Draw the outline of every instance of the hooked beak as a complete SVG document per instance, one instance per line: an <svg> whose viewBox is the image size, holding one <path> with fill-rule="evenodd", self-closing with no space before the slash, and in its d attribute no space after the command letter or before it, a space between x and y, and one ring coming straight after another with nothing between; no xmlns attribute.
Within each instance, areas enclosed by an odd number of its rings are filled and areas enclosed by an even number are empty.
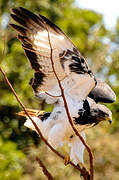
<svg viewBox="0 0 119 180"><path fill-rule="evenodd" d="M112 123L112 119L109 115L108 117L107 115L106 120L107 121L111 124Z"/></svg>
<svg viewBox="0 0 119 180"><path fill-rule="evenodd" d="M108 120L111 125L112 121L113 120Z"/></svg>

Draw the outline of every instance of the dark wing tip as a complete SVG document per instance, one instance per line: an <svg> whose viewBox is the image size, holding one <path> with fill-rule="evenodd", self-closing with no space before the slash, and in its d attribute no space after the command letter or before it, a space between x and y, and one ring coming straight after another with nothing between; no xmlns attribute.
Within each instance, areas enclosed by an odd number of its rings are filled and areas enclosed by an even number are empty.
<svg viewBox="0 0 119 180"><path fill-rule="evenodd" d="M102 81L97 79L97 83L96 87L92 90L88 96L93 99L94 99L96 103L100 102L105 103L114 103L116 100L116 96L114 92L111 88L107 83L103 82Z"/></svg>
<svg viewBox="0 0 119 180"><path fill-rule="evenodd" d="M19 18L20 17L14 14L11 14L12 19L21 25L25 27L27 27L27 24L26 23L23 19Z"/></svg>
<svg viewBox="0 0 119 180"><path fill-rule="evenodd" d="M32 87L35 93L37 93L37 88L41 86L39 85L42 85L44 80L45 74L39 71L40 72L35 72L34 74L34 78L31 79L29 83Z"/></svg>
<svg viewBox="0 0 119 180"><path fill-rule="evenodd" d="M114 97L104 94L96 90L94 90L90 92L89 97L93 99L96 103L100 102L105 103L114 103L116 100L116 96Z"/></svg>
<svg viewBox="0 0 119 180"><path fill-rule="evenodd" d="M12 13L17 14L19 12L19 8L12 8L11 11Z"/></svg>
<svg viewBox="0 0 119 180"><path fill-rule="evenodd" d="M64 32L55 24L50 20L44 16L40 14L39 13L40 18L47 24L52 28L53 28L54 32L55 31L59 34L64 34Z"/></svg>
<svg viewBox="0 0 119 180"><path fill-rule="evenodd" d="M20 34L25 36L27 31L26 29L22 27L15 24L8 24L19 33L20 33Z"/></svg>

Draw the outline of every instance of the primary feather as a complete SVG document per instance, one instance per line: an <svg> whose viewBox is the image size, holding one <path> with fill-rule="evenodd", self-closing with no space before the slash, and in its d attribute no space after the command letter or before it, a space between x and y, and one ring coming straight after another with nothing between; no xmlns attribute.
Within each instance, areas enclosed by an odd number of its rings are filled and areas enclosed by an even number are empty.
<svg viewBox="0 0 119 180"><path fill-rule="evenodd" d="M90 92L88 96L93 99L98 103L99 102L108 103L112 103L116 101L116 96L114 92L108 84L99 79L96 79L97 83L94 89Z"/></svg>
<svg viewBox="0 0 119 180"><path fill-rule="evenodd" d="M54 66L58 77L63 85L63 88L69 91L72 96L75 95L79 99L85 99L89 93L95 86L96 81L92 72L89 68L84 58L82 57L77 49L61 29L45 17L41 15L37 16L29 11L25 9L20 7L21 8L12 9L13 14L11 14L12 18L22 26L14 25L16 24L11 24L12 27L18 31L18 37L22 42L22 46L24 49L27 56L30 61L32 68L35 70L34 77L30 82L37 96L42 92L51 91L55 88L58 90L59 87L52 68L51 57L51 51L49 43L48 34L49 33L51 43L53 51L53 54L52 52ZM55 96L57 95L53 94ZM78 92L77 90L78 87ZM84 90L86 91L81 91Z"/></svg>

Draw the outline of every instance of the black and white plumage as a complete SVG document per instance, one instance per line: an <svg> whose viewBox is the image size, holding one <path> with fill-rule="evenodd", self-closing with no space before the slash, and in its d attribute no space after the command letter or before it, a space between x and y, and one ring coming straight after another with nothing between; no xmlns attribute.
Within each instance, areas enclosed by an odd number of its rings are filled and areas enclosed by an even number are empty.
<svg viewBox="0 0 119 180"><path fill-rule="evenodd" d="M116 96L114 92L108 84L99 79L96 79L97 83L94 89L90 92L88 96L93 99L94 99L96 103L100 102L107 103L112 103L116 101Z"/></svg>
<svg viewBox="0 0 119 180"><path fill-rule="evenodd" d="M100 83L100 80L96 80L92 72L88 66L85 60L81 55L77 49L72 43L62 30L45 17L41 15L37 16L29 11L21 7L16 9L12 9L12 18L22 26L11 24L14 29L18 31L18 37L22 43L22 46L30 62L32 67L35 71L34 76L30 81L30 83L34 91L36 96L45 99L46 102L50 104L54 104L54 108L52 112L44 114L40 117L33 109L32 115L33 119L36 123L42 132L44 136L54 148L56 148L64 143L67 143L71 146L70 157L76 165L79 161L83 162L83 155L84 147L78 138L73 131L69 123L60 90L58 83L53 71L51 60L51 51L49 43L48 34L49 33L51 43L53 51L53 54L52 54L55 70L64 90L64 93L73 122L76 126L78 130L82 135L85 138L84 130L97 124L101 121L106 120L111 120L111 114L110 110L103 105L96 103L99 102L111 102L115 101L115 95L111 88L107 84L103 82ZM28 127L35 130L29 119L28 119L25 124ZM25 115L22 111L19 115Z"/></svg>
<svg viewBox="0 0 119 180"><path fill-rule="evenodd" d="M75 134L68 120L66 112L63 106L59 106L59 104L55 104L54 107L53 111L50 113L46 113L40 114L40 112L36 111L36 114L31 111L33 110L27 111L32 117L32 118L37 125L40 129L43 135L54 148L61 146L66 143L70 146L70 158L76 165L80 162L84 163L83 162L83 158L84 146L81 142L80 140ZM76 113L77 112L72 109L70 112L73 118L72 117L74 124L75 124L77 129L83 137L85 140L85 135L84 130L86 129L94 126L101 122L106 120L111 121L112 117L112 114L110 110L103 105L99 104L96 104L92 99L88 98L82 103L83 107L79 109L78 109L76 105L69 106L69 111L73 106L73 108L77 108L78 112L77 118L76 116L75 118ZM30 121L28 117L26 123L25 121L25 126L33 130L35 130L35 129L31 121ZM19 113L19 115L26 116L24 112L23 111Z"/></svg>
<svg viewBox="0 0 119 180"><path fill-rule="evenodd" d="M62 30L45 17L40 15L39 17L27 10L23 8L19 8L15 9L12 9L13 14L11 15L13 19L17 22L22 26L15 25L14 23L10 25L19 32L18 37L21 41L24 49L27 56L30 61L32 68L35 70L34 77L30 82L33 88L36 95L42 92L51 91L55 88L59 88L54 73L52 69L52 64L50 58L51 52L49 44L48 35L47 29L49 31L50 39L52 45L53 53L53 60L56 73L60 80L63 85L63 88L69 91L70 95L77 94L76 98L80 100L81 99L85 99L89 93L95 86L96 82L94 76L92 72L89 68L84 58L80 54L76 47L72 43ZM81 88L79 89L79 85ZM77 90L78 87L78 92Z"/></svg>

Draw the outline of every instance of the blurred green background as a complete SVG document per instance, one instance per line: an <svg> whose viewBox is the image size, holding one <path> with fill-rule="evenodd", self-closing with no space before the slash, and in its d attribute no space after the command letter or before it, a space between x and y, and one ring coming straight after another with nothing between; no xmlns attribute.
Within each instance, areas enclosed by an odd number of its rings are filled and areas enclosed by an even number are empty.
<svg viewBox="0 0 119 180"><path fill-rule="evenodd" d="M93 11L78 8L76 5L74 0L41 0L37 1L21 0L0 0L0 64L6 72L7 76L24 104L27 108L44 109L47 111L51 111L51 107L33 96L33 92L29 84L29 80L33 75L33 71L32 71L28 61L25 56L20 42L16 39L16 32L9 27L9 22L12 22L10 16L10 8L21 6L33 11L33 12L37 14L41 13L49 18L61 28L71 39L78 48L81 53L86 57L88 62L95 73L97 77L101 78L108 82L115 92L117 96L117 102L109 106L113 113L113 121L112 125L104 123L87 131L87 141L90 145L94 154L95 172L95 180L119 180L119 145L118 141L119 137L119 121L118 123L119 109L118 101L119 97L119 50L119 19L117 20L117 24L113 30L106 29L103 20L103 16ZM1 74L0 75L0 180L45 180L46 178L35 160L35 156L38 155L43 161L56 180L79 180L80 178L79 172L75 170L69 165L65 167L61 159L60 159L48 149L46 147L37 134L23 126L25 119L20 117L15 114L22 109L21 108L5 82ZM85 156L86 166L89 167L87 154L85 151Z"/></svg>

